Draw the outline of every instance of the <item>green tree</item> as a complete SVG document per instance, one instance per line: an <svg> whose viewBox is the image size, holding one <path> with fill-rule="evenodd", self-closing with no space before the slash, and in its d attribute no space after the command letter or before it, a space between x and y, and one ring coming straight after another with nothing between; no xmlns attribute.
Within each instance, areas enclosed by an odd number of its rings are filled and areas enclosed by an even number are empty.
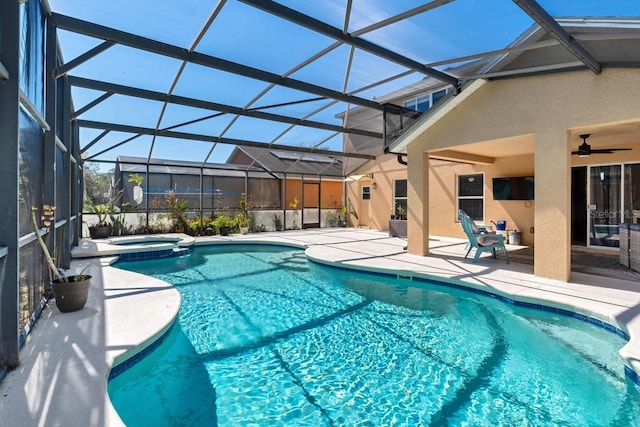
<svg viewBox="0 0 640 427"><path fill-rule="evenodd" d="M114 168L106 172L101 172L97 163L84 163L84 209L85 211L96 205L102 204L109 198L104 196L112 191L111 185L114 174Z"/></svg>

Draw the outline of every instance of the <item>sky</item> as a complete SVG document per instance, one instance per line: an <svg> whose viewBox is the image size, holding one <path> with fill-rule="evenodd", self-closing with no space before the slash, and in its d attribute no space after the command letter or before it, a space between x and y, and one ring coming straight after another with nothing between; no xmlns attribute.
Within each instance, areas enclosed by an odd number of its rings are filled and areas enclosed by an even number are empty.
<svg viewBox="0 0 640 427"><path fill-rule="evenodd" d="M182 2L163 0L48 0L54 12L139 35L185 49L195 47L195 51L368 99L375 99L419 81L425 76L415 73L363 91L367 86L407 71L404 67L357 49L352 53L348 46L236 0L221 1L193 0ZM534 23L512 0L459 0L372 31L369 26L429 2L404 0L353 0L347 32L424 64L504 48ZM339 114L349 107L345 102L333 103L326 100L308 101L317 96L193 64L182 65L182 61L122 46L116 45L71 70L70 75L220 103L242 108L258 108L262 111L340 125ZM82 115L79 119L161 129L172 127L176 131L261 142L342 151L342 136L332 132L224 114L202 120L213 115L211 111L118 95L113 95ZM233 147L229 145L146 136L123 132L111 132L84 153L84 157L111 160L118 154L148 157L151 147L151 157L224 163ZM539 0L553 16L640 16L640 0ZM342 30L345 22L347 0L281 0L282 4ZM101 40L59 29L58 34L64 60L69 61L101 43ZM101 96L103 92L73 87L74 104L77 109ZM97 139L103 130L82 128L81 147ZM218 5L222 7L200 40L195 39ZM302 68L298 66L325 49L326 53ZM122 144L116 150L104 151L112 144ZM297 104L277 107L273 106L292 102Z"/></svg>

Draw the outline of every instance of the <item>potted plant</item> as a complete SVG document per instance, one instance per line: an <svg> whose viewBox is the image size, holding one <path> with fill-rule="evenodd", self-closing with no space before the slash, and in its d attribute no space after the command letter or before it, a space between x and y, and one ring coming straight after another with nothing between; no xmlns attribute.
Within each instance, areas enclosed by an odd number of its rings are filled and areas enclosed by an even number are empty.
<svg viewBox="0 0 640 427"><path fill-rule="evenodd" d="M186 232L190 230L190 222L186 213L188 209L188 200L180 200L174 188L174 190L165 191L165 203L170 212L169 213L169 217L173 220L172 231L177 232Z"/></svg>
<svg viewBox="0 0 640 427"><path fill-rule="evenodd" d="M43 252L49 270L53 278L51 280L51 287L56 301L56 305L61 312L71 312L80 310L85 306L88 296L88 292L92 276L83 274L84 270L79 274L68 276L65 271L57 267L45 243L40 234L35 214L38 208L32 208L31 213L31 222L38 242ZM45 227L49 227L55 218L55 206L44 205L41 219Z"/></svg>
<svg viewBox="0 0 640 427"><path fill-rule="evenodd" d="M235 223L239 228L240 229L240 233L244 235L248 234L249 230L250 220L245 214L244 212L240 212L235 215L234 219Z"/></svg>
<svg viewBox="0 0 640 427"><path fill-rule="evenodd" d="M354 223L356 227L359 227L359 218L357 212L354 208L352 208L350 209L350 213L354 218Z"/></svg>
<svg viewBox="0 0 640 427"><path fill-rule="evenodd" d="M216 228L221 236L228 236L230 230L234 225L234 220L229 216L225 214L220 214L214 219L213 223Z"/></svg>
<svg viewBox="0 0 640 427"><path fill-rule="evenodd" d="M135 202L139 205L143 202L143 190L141 186L145 178L141 174L134 173L129 176L128 181L129 182L134 184L133 191L133 198Z"/></svg>
<svg viewBox="0 0 640 427"><path fill-rule="evenodd" d="M397 211L396 219L402 220L406 220L407 219L406 210L402 205L398 204L396 204L396 213Z"/></svg>
<svg viewBox="0 0 640 427"><path fill-rule="evenodd" d="M341 213L339 221L339 227L346 227L347 223L346 215L347 213L347 206L343 205L341 207Z"/></svg>
<svg viewBox="0 0 640 427"><path fill-rule="evenodd" d="M120 210L116 206L122 195L123 190L117 190L119 180L113 186L107 196L108 200L104 203L98 204L90 204L88 211L97 216L97 222L94 224L89 226L90 236L93 239L99 239L109 237L112 233L113 229L111 224L108 220L112 214L116 213Z"/></svg>
<svg viewBox="0 0 640 427"><path fill-rule="evenodd" d="M108 221L109 216L114 212L111 206L107 204L97 204L99 205L94 205L90 208L90 212L97 216L97 222L89 227L90 235L91 239L100 239L105 238L111 235L112 229L111 225Z"/></svg>
<svg viewBox="0 0 640 427"><path fill-rule="evenodd" d="M277 213L275 213L273 214L272 223L273 221L275 231L282 231L283 227L282 217Z"/></svg>
<svg viewBox="0 0 640 427"><path fill-rule="evenodd" d="M293 224L292 228L294 229L298 229L299 228L297 222L299 201L296 196L293 201L289 203L289 208L293 210L294 210L293 217Z"/></svg>

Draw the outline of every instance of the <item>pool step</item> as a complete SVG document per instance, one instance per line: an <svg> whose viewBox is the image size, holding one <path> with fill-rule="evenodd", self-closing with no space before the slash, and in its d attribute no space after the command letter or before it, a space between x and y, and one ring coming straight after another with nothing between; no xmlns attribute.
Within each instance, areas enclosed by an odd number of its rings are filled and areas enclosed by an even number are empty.
<svg viewBox="0 0 640 427"><path fill-rule="evenodd" d="M177 256L188 255L190 252L191 254L191 248L187 247L176 247L174 248L173 249L173 256Z"/></svg>

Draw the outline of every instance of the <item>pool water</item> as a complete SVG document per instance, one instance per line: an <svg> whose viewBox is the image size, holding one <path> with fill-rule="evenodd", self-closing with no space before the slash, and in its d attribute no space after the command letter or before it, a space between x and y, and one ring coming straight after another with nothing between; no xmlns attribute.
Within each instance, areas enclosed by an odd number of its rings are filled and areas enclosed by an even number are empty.
<svg viewBox="0 0 640 427"><path fill-rule="evenodd" d="M193 426L493 426L504 425L627 426L640 425L640 389L624 375L623 363L616 353L625 341L616 335L576 319L509 305L499 300L435 284L387 278L325 267L309 262L302 251L262 245L197 247L190 256L117 264L122 268L150 275L174 284L183 297L179 320L163 341L150 354L109 381L109 392L112 403L127 426L170 425Z"/></svg>

